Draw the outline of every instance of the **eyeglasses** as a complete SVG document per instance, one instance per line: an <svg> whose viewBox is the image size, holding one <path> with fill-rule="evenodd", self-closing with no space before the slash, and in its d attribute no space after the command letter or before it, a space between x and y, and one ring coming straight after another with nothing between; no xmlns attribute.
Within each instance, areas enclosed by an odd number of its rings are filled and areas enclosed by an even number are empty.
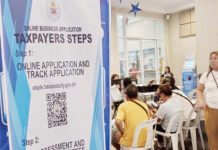
<svg viewBox="0 0 218 150"><path fill-rule="evenodd" d="M210 57L210 61L217 60L218 60L218 58L216 57Z"/></svg>

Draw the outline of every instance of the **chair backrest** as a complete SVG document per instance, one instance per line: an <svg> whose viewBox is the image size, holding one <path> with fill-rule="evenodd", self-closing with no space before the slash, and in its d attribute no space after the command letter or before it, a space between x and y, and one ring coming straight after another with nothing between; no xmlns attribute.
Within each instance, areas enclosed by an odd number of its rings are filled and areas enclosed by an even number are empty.
<svg viewBox="0 0 218 150"><path fill-rule="evenodd" d="M171 133L173 129L174 127L175 129L175 122L178 122L176 131L175 132L175 133L179 133L182 132L183 117L184 115L183 116L184 110L181 110L176 113L170 118L169 123L166 130L166 133Z"/></svg>
<svg viewBox="0 0 218 150"><path fill-rule="evenodd" d="M189 99L193 99L196 98L196 89L195 89L191 91L187 94L187 95Z"/></svg>
<svg viewBox="0 0 218 150"><path fill-rule="evenodd" d="M147 136L145 146L145 148L149 148L150 146L150 149L153 145L154 137L154 132L153 127L157 122L157 118L153 118L155 119L150 119L139 124L136 128L134 134L132 145L131 147L136 148L137 146L138 139L140 134L141 129L146 128L147 128Z"/></svg>
<svg viewBox="0 0 218 150"><path fill-rule="evenodd" d="M197 108L193 108L193 109L190 113L188 117L185 121L184 128L193 127L198 128L199 124L200 126L201 113L201 109ZM184 134L185 136L186 138L188 134L188 130L185 130ZM195 115L195 118L192 117Z"/></svg>

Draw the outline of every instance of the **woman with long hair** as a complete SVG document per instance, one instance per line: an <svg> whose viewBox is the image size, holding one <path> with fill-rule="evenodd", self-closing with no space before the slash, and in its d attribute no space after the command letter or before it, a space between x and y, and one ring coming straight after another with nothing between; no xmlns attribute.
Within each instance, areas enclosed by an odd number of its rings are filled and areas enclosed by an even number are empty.
<svg viewBox="0 0 218 150"><path fill-rule="evenodd" d="M119 75L115 74L114 73L111 77L111 83L110 94L111 100L113 104L113 105L114 112L112 118L114 118L116 114L118 108L120 104L124 102L123 100L123 96L121 92L121 80L119 79Z"/></svg>
<svg viewBox="0 0 218 150"><path fill-rule="evenodd" d="M218 51L214 51L210 53L210 59L209 70L202 75L199 81L199 84L197 88L197 103L196 107L200 108L205 110L205 123L206 131L208 139L208 145L210 150L218 150L218 141L217 143L218 135L218 119L217 121L218 115Z"/></svg>
<svg viewBox="0 0 218 150"><path fill-rule="evenodd" d="M172 74L171 70L169 66L166 66L165 69L165 71L163 75L164 75L164 78L170 78L174 77L173 72Z"/></svg>

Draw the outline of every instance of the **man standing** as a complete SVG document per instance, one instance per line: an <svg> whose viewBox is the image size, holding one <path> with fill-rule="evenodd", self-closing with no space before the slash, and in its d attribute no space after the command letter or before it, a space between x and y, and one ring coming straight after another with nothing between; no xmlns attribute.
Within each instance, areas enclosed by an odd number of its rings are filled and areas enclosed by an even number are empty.
<svg viewBox="0 0 218 150"><path fill-rule="evenodd" d="M129 69L129 75L132 80L132 82L138 83L137 82L137 77L138 71L136 67L136 64L134 63L132 63L132 68Z"/></svg>

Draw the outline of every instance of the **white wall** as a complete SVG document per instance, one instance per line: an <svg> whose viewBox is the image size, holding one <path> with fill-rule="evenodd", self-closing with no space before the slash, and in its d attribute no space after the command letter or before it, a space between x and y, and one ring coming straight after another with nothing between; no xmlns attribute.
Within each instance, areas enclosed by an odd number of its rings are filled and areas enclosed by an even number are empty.
<svg viewBox="0 0 218 150"><path fill-rule="evenodd" d="M177 85L181 85L182 83L182 71L185 57L187 54L194 53L195 56L196 50L196 38L195 36L182 38L179 37L179 13L176 13L171 15L171 19L168 22L168 32L167 53L168 58L166 59L168 60L166 65L169 65L171 68L171 70L174 74L176 78L176 83Z"/></svg>
<svg viewBox="0 0 218 150"><path fill-rule="evenodd" d="M117 41L117 36L116 21L116 10L112 8L111 13L111 24L110 45L110 73L111 75L115 73L116 74L120 74L119 65L120 65L119 62L118 56Z"/></svg>
<svg viewBox="0 0 218 150"><path fill-rule="evenodd" d="M129 14L129 10L125 9L119 9L111 8L111 26L110 43L110 73L111 75L115 73L118 74L120 74L119 65L118 55L117 38L116 21L116 14L121 14L132 15L130 14ZM163 19L163 15L154 13L146 12L144 12L140 11L137 15L137 16L150 17L159 19Z"/></svg>
<svg viewBox="0 0 218 150"><path fill-rule="evenodd" d="M195 1L196 5L196 9L195 7L196 13L196 18L197 22L196 26L197 30L197 36L196 40L197 44L197 55L196 53L197 61L197 69L199 74L208 70L209 58L209 54L211 51L218 50L218 0L197 0Z"/></svg>
<svg viewBox="0 0 218 150"><path fill-rule="evenodd" d="M129 24L127 25L126 34L127 36L131 36L145 38L156 38L156 34L155 23L153 20L142 20L144 21L140 21L135 23Z"/></svg>

